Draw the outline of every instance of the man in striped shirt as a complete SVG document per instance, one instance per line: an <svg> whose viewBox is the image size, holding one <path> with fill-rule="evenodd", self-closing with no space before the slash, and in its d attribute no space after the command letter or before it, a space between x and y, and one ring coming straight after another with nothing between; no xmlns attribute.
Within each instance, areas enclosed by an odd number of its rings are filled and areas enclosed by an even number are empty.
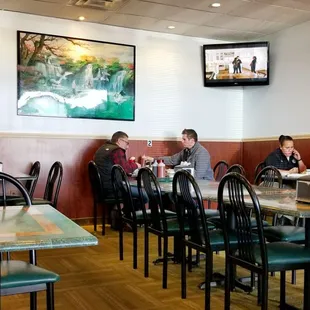
<svg viewBox="0 0 310 310"><path fill-rule="evenodd" d="M160 157L157 159L162 159L166 165L176 166L180 164L185 161L191 164L186 167L193 167L195 171L195 179L213 180L213 171L211 167L210 160L210 155L208 151L198 142L198 136L195 130L191 129L184 129L182 132L182 142L184 149L178 153L171 156ZM146 161L147 160L153 161L155 159L150 157L146 157Z"/></svg>

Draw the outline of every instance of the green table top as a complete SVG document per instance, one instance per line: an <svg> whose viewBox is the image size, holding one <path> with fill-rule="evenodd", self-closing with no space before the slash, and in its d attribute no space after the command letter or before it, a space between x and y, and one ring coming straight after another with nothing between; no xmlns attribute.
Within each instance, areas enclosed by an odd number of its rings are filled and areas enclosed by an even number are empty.
<svg viewBox="0 0 310 310"><path fill-rule="evenodd" d="M71 220L49 205L37 205L29 207L15 206L0 207L0 252L9 251L16 251L60 248L90 246L99 244L97 238L79 226Z"/></svg>

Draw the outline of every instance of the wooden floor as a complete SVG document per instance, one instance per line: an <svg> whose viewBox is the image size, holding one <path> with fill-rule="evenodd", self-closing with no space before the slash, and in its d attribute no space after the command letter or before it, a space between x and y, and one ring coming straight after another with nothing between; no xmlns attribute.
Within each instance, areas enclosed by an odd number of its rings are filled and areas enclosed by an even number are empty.
<svg viewBox="0 0 310 310"><path fill-rule="evenodd" d="M69 310L73 309L84 310L151 310L160 309L167 310L178 309L182 310L189 309L204 309L204 292L198 289L196 285L204 279L204 268L202 263L201 267L193 269L193 272L188 274L188 296L183 301L180 297L180 265L170 263L168 267L168 289L161 289L162 266L150 264L150 278L143 278L143 228L139 236L139 263L137 271L132 269L132 233L125 233L125 261L118 261L118 233L107 228L107 233L105 237L98 235L99 243L96 247L38 251L38 265L56 272L60 274L61 280L55 285L55 309L60 310ZM232 293L232 301L231 310L248 309L261 309L256 304L256 292L249 294L239 291ZM29 310L29 295L16 295L1 298L0 310ZM287 302L301 309L303 294L303 275L300 271L297 278L298 285L287 284ZM270 278L269 287L269 309L278 309L279 301L279 274L274 278ZM212 289L212 309L224 309L224 292L222 287ZM223 272L224 266L223 254L214 256L214 270ZM157 257L156 238L151 238L151 261ZM38 310L45 309L45 293L40 292L38 296L39 304ZM26 253L13 254L15 259L27 259ZM85 227L91 231L92 227ZM290 276L290 272L288 272L288 282Z"/></svg>

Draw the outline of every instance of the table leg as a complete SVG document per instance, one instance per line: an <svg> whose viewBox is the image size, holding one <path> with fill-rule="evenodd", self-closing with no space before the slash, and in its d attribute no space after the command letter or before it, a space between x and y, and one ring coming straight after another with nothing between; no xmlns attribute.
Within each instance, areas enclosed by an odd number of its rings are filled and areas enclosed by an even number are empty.
<svg viewBox="0 0 310 310"><path fill-rule="evenodd" d="M30 309L33 310L37 310L37 293L35 292L31 292L30 295ZM31 264L35 265L37 264L36 251L34 250L30 250L29 253L29 260Z"/></svg>
<svg viewBox="0 0 310 310"><path fill-rule="evenodd" d="M306 268L304 272L304 308L302 309L310 309L310 282L309 284L310 278L310 268ZM310 218L306 218L305 221L305 246L309 248L310 248Z"/></svg>

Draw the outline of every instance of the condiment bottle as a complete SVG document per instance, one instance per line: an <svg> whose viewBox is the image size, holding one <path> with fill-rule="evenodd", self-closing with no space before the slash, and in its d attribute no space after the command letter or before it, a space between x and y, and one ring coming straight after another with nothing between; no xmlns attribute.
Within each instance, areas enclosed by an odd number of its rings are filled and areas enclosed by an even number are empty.
<svg viewBox="0 0 310 310"><path fill-rule="evenodd" d="M0 162L0 172L3 172L3 164L4 163Z"/></svg>
<svg viewBox="0 0 310 310"><path fill-rule="evenodd" d="M156 159L154 159L154 163L152 165L152 170L155 176L157 177L158 167L158 163Z"/></svg>
<svg viewBox="0 0 310 310"><path fill-rule="evenodd" d="M146 161L145 157L143 155L141 158L141 167L145 167Z"/></svg>
<svg viewBox="0 0 310 310"><path fill-rule="evenodd" d="M165 176L165 165L163 161L164 160L160 160L158 165L157 172L157 177L160 178L164 178Z"/></svg>

